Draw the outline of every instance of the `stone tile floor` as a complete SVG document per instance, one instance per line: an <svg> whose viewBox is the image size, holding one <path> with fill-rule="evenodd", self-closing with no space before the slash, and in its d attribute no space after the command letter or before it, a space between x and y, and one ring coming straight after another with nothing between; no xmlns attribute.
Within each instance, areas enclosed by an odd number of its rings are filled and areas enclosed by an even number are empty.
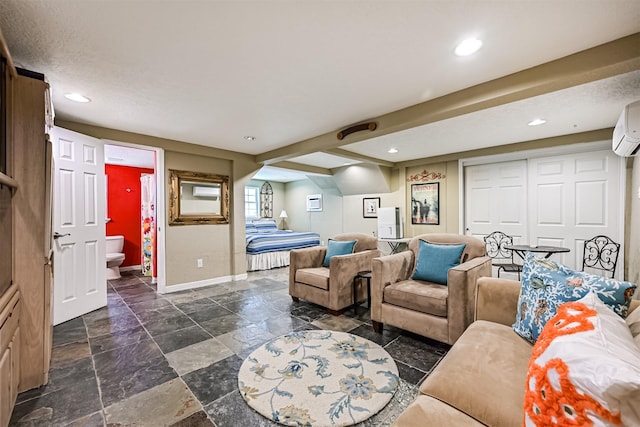
<svg viewBox="0 0 640 427"><path fill-rule="evenodd" d="M269 271L249 273L248 279L164 295L158 294L150 279L131 273L108 283L108 306L54 327L52 359L48 385L20 394L10 422L11 426L219 426L272 426L276 425L252 410L242 399L237 389L237 373L244 358L267 340L294 330L318 328L345 331L364 337L384 347L395 360L401 377L400 387L389 404L380 412L359 425L366 426L389 426L418 393L418 386L446 353L450 346L386 326L382 335L372 331L368 309L361 305L356 315L352 309L337 317L327 314L323 308L303 301L294 304L288 294L288 267Z"/></svg>

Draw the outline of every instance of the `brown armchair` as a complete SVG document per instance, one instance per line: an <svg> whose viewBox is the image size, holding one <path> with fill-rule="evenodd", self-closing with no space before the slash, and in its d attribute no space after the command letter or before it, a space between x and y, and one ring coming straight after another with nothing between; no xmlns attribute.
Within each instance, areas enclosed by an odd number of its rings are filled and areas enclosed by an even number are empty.
<svg viewBox="0 0 640 427"><path fill-rule="evenodd" d="M354 252L350 254L334 256L330 258L329 268L322 266L327 250L327 246L319 246L290 251L289 293L295 302L301 298L313 303L326 307L331 314L337 315L353 304L353 280L357 273L361 271L371 270L371 260L381 254L377 247L377 238L368 234L358 233L347 233L334 236L332 240L347 241L355 240ZM360 288L358 298L362 297L366 291Z"/></svg>
<svg viewBox="0 0 640 427"><path fill-rule="evenodd" d="M454 234L423 234L412 239L408 245L410 250L374 259L372 263L371 306L371 316L373 327L376 332L381 332L385 323L403 329L452 345L473 321L477 278L491 275L491 259L487 257L485 243L477 238ZM447 271L447 285L412 279L421 240L434 244L452 245L466 243L460 264Z"/></svg>

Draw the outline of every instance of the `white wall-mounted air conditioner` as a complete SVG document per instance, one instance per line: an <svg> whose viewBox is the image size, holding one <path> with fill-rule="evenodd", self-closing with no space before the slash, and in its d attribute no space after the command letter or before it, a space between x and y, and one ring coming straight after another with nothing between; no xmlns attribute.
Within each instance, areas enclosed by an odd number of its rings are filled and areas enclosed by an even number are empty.
<svg viewBox="0 0 640 427"><path fill-rule="evenodd" d="M193 196L196 197L206 197L211 198L218 197L220 194L220 189L216 187L202 186L194 186L193 189Z"/></svg>
<svg viewBox="0 0 640 427"><path fill-rule="evenodd" d="M307 202L306 207L308 212L320 212L323 210L322 201L322 194L315 194L313 195L307 195Z"/></svg>
<svg viewBox="0 0 640 427"><path fill-rule="evenodd" d="M625 157L634 156L640 154L640 101L635 102L627 105L623 110L614 129L612 143L612 148L616 155Z"/></svg>

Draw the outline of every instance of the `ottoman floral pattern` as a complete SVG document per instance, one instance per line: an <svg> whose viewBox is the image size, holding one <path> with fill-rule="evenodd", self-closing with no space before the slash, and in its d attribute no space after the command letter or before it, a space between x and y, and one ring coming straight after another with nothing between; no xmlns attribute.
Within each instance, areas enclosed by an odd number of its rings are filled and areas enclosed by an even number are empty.
<svg viewBox="0 0 640 427"><path fill-rule="evenodd" d="M378 412L390 401L398 386L398 372L394 361L384 349L371 341L348 333L322 330L311 330L290 333L277 338L256 349L243 363L239 372L239 389L245 401L255 410L271 420L285 425L300 426L343 426L352 425L365 420Z"/></svg>

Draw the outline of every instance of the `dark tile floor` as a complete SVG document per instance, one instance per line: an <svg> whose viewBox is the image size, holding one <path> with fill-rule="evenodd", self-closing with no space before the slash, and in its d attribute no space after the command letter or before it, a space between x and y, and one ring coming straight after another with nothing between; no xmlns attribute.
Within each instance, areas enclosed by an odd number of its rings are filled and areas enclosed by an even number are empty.
<svg viewBox="0 0 640 427"><path fill-rule="evenodd" d="M55 327L50 380L45 386L20 394L11 419L11 426L125 426L271 426L276 425L255 412L242 400L237 387L237 373L242 362L249 353L268 340L294 330L318 328L345 331L362 336L383 346L395 360L401 377L400 387L386 408L360 425L367 426L389 426L418 393L418 385L447 352L449 346L385 326L383 335L373 332L367 307L360 307L357 316L351 309L338 317L328 315L323 308L306 302L293 303L288 294L288 268L250 273L248 279L180 292L160 295L148 279L132 273L108 284L108 306Z"/></svg>

